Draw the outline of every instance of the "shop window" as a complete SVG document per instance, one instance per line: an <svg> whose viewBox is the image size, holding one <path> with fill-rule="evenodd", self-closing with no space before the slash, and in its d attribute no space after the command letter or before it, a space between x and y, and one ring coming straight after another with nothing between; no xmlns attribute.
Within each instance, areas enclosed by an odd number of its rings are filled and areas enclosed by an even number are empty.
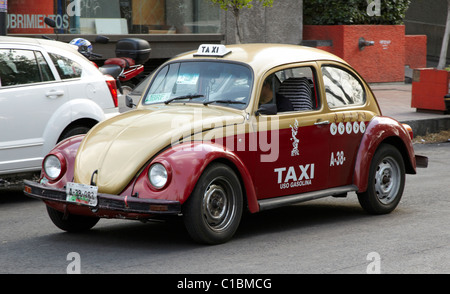
<svg viewBox="0 0 450 294"><path fill-rule="evenodd" d="M48 27L44 22L44 17L49 17L55 20L57 27L56 32L60 34L160 34L205 33L219 33L220 27L220 8L216 5L212 5L209 1L201 0L44 0L40 1L30 0L9 0L8 5L8 33L40 34L53 33L53 29Z"/></svg>

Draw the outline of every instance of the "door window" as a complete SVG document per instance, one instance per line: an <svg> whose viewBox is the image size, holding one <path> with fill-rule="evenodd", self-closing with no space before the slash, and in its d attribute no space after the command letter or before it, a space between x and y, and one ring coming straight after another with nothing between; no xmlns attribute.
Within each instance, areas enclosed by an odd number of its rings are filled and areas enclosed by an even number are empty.
<svg viewBox="0 0 450 294"><path fill-rule="evenodd" d="M315 76L311 67L305 66L280 70L266 78L263 84L259 104L276 104L278 113L282 112L297 111L305 111L319 109L320 105L319 101L317 98L315 86Z"/></svg>
<svg viewBox="0 0 450 294"><path fill-rule="evenodd" d="M47 81L52 79L51 72L42 56L41 52L36 52L32 50L4 49L0 49L0 83L1 87L27 84L40 82L43 80ZM41 75L41 68L43 69L42 73L46 72L46 75ZM39 56L39 64L36 57Z"/></svg>

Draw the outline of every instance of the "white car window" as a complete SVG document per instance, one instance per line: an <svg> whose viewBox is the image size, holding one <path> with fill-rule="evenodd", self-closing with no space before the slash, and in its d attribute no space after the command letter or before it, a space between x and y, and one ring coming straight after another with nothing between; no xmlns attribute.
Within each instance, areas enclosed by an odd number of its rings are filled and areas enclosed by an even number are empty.
<svg viewBox="0 0 450 294"><path fill-rule="evenodd" d="M41 82L43 80L38 62L36 59L35 51L31 50L5 49L0 49L0 86L4 87L9 86L20 85ZM47 75L44 80L51 80L52 78L50 70L41 55L40 63L45 63L47 70ZM44 70L45 72L45 66L43 66Z"/></svg>
<svg viewBox="0 0 450 294"><path fill-rule="evenodd" d="M82 67L76 62L70 59L57 54L51 53L49 53L50 56L62 80L66 79L79 78L80 78L82 74Z"/></svg>

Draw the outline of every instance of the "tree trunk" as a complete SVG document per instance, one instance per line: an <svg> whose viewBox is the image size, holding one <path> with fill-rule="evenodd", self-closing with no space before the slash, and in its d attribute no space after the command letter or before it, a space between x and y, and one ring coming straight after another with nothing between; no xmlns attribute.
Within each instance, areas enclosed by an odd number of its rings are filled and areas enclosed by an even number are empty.
<svg viewBox="0 0 450 294"><path fill-rule="evenodd" d="M233 8L233 13L235 20L235 35L236 41L235 39L236 44L241 44L241 33L240 29L239 20L240 11L238 8L234 7Z"/></svg>
<svg viewBox="0 0 450 294"><path fill-rule="evenodd" d="M446 64L447 54L449 42L450 32L450 0L447 0L447 19L445 29L440 56L440 57L437 69L444 69Z"/></svg>

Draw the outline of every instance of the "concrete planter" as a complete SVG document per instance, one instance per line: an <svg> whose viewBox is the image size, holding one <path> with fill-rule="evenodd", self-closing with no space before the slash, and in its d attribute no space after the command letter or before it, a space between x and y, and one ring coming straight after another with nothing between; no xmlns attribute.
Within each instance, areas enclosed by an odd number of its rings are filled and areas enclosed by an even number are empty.
<svg viewBox="0 0 450 294"><path fill-rule="evenodd" d="M411 107L415 108L419 111L431 111L448 113L449 110L446 104L450 104L446 98L449 93L449 86L450 76L448 71L444 70L440 70L433 68L421 68L419 69L415 69L413 74Z"/></svg>
<svg viewBox="0 0 450 294"><path fill-rule="evenodd" d="M333 45L319 48L335 54L350 63L363 77L368 83L395 82L404 82L405 78L405 25L305 25L303 29L303 40L331 40ZM365 40L367 46L360 46L360 42Z"/></svg>

